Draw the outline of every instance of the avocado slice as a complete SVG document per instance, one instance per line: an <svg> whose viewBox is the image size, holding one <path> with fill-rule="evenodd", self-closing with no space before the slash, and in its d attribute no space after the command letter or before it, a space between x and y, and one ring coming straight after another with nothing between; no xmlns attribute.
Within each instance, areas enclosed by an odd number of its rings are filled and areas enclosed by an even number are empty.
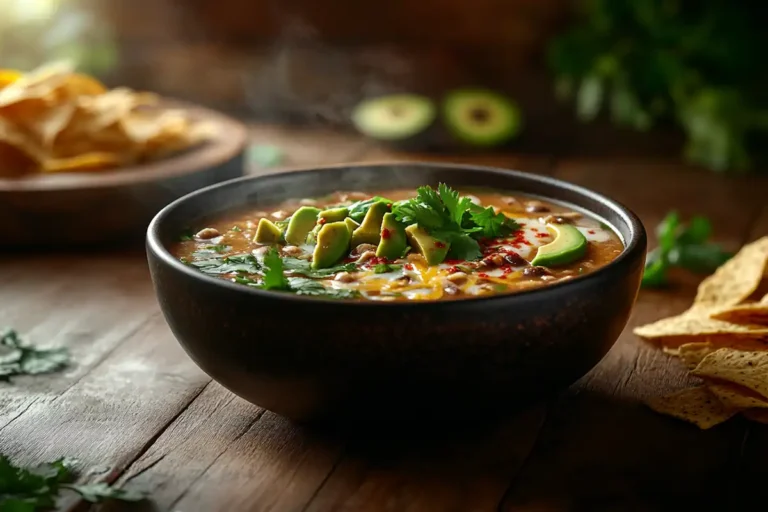
<svg viewBox="0 0 768 512"><path fill-rule="evenodd" d="M583 234L574 226L566 224L547 224L547 227L555 232L555 239L550 243L539 248L535 257L531 262L532 265L537 266L551 267L568 264L581 258L586 254L587 246L587 240Z"/></svg>
<svg viewBox="0 0 768 512"><path fill-rule="evenodd" d="M376 202L371 205L360 226L353 232L351 242L353 247L363 243L367 243L375 245L379 245L381 234L381 227L384 215L388 212L389 208L387 204L382 202Z"/></svg>
<svg viewBox="0 0 768 512"><path fill-rule="evenodd" d="M286 242L293 245L300 245L305 243L307 236L314 226L321 211L320 209L309 206L303 206L297 210L292 216L287 228L285 236Z"/></svg>
<svg viewBox="0 0 768 512"><path fill-rule="evenodd" d="M402 257L407 245L405 226L396 219L394 213L386 213L383 217L381 228L381 240L377 248L376 257L385 258L392 260Z"/></svg>
<svg viewBox="0 0 768 512"><path fill-rule="evenodd" d="M325 219L326 222L335 222L342 221L348 216L349 212L348 208L344 207L340 207L338 208L333 208L321 211L319 214L319 219Z"/></svg>
<svg viewBox="0 0 768 512"><path fill-rule="evenodd" d="M331 267L343 257L349 251L351 236L348 228L345 222L326 223L320 230L317 235L317 243L313 255L312 268L317 269Z"/></svg>
<svg viewBox="0 0 768 512"><path fill-rule="evenodd" d="M363 100L354 108L351 118L353 124L361 133L375 139L389 141L398 141L410 138L424 131L431 126L436 117L436 108L430 99L420 95L412 94L396 94Z"/></svg>
<svg viewBox="0 0 768 512"><path fill-rule="evenodd" d="M374 197L361 201L356 202L349 206L349 217L350 217L357 222L362 222L371 205L377 202L382 202L386 204L392 204L393 201L381 196L374 196Z"/></svg>
<svg viewBox="0 0 768 512"><path fill-rule="evenodd" d="M269 220L265 218L261 218L258 225L254 238L254 242L264 244L276 243L280 241L282 237L282 232L279 227Z"/></svg>
<svg viewBox="0 0 768 512"><path fill-rule="evenodd" d="M450 244L439 241L430 235L422 228L415 224L405 227L406 236L410 245L420 254L424 257L429 265L436 265L444 261L450 248Z"/></svg>
<svg viewBox="0 0 768 512"><path fill-rule="evenodd" d="M360 224L348 216L344 221L348 228L350 232L350 236L360 225Z"/></svg>
<svg viewBox="0 0 768 512"><path fill-rule="evenodd" d="M468 144L485 147L498 145L512 138L518 134L521 128L521 114L519 108L509 99L495 92L482 89L461 89L449 93L444 100L442 112L446 125L454 137Z"/></svg>

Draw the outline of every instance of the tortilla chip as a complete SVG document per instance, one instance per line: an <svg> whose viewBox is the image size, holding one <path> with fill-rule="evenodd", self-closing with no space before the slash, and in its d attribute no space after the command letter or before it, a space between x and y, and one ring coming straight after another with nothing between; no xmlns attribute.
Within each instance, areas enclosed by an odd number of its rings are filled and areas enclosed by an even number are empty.
<svg viewBox="0 0 768 512"><path fill-rule="evenodd" d="M674 417L694 424L703 429L708 429L726 421L737 413L739 409L730 408L725 406L704 387L696 387L682 390L672 394L652 399L647 402L648 406L656 412Z"/></svg>
<svg viewBox="0 0 768 512"><path fill-rule="evenodd" d="M741 324L765 325L768 326L768 294L762 298L760 302L734 306L716 311L710 314L710 318Z"/></svg>
<svg viewBox="0 0 768 512"><path fill-rule="evenodd" d="M668 346L675 347L688 343L700 342L705 339L710 342L717 344L726 344L732 340L768 340L768 328L736 324L710 318L694 310L690 310L678 316L664 319L651 324L635 328L634 333L644 339Z"/></svg>
<svg viewBox="0 0 768 512"><path fill-rule="evenodd" d="M711 309L737 305L749 297L758 287L768 264L768 235L745 246L732 258L718 268L716 272L707 278L700 285L692 308L701 309Z"/></svg>
<svg viewBox="0 0 768 512"><path fill-rule="evenodd" d="M743 416L752 421L759 422L759 423L768 424L768 409L749 409L742 412Z"/></svg>
<svg viewBox="0 0 768 512"><path fill-rule="evenodd" d="M709 342L696 342L694 343L687 343L682 345L677 348L678 355L689 369L693 369L710 353L716 350L716 346Z"/></svg>
<svg viewBox="0 0 768 512"><path fill-rule="evenodd" d="M720 383L709 383L707 386L708 390L725 406L729 408L743 409L758 408L768 408L768 400L749 390L738 386Z"/></svg>
<svg viewBox="0 0 768 512"><path fill-rule="evenodd" d="M768 399L768 351L742 351L729 348L720 348L705 357L701 362L691 373L696 376L728 382L742 386L751 390Z"/></svg>
<svg viewBox="0 0 768 512"><path fill-rule="evenodd" d="M42 171L47 173L68 172L78 171L79 172L102 170L115 167L121 164L119 157L111 153L86 153L75 157L59 159L46 160L43 165Z"/></svg>

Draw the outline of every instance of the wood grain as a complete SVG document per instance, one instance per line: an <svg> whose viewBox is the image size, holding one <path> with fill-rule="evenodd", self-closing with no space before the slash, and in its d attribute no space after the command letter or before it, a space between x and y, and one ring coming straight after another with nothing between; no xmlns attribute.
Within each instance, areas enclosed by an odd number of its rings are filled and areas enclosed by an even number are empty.
<svg viewBox="0 0 768 512"><path fill-rule="evenodd" d="M676 390L690 384L683 367L679 362L637 339L631 332L632 327L683 311L690 305L699 276L676 276L683 281L671 290L641 293L629 325L611 351L599 365L550 407L548 418L527 465L511 486L504 501L504 510L661 510L673 503L709 507L717 500L727 500L725 483L739 464L740 446L744 436L744 425L737 421L709 431L700 431L690 425L654 413L640 403L642 399ZM610 195L635 210L649 229L652 247L655 243L654 227L671 207L678 209L684 217L696 213L707 215L714 223L716 240L734 250L746 240L758 205L751 180L725 180L709 174L660 165L600 165L576 163L559 165L556 176Z"/></svg>

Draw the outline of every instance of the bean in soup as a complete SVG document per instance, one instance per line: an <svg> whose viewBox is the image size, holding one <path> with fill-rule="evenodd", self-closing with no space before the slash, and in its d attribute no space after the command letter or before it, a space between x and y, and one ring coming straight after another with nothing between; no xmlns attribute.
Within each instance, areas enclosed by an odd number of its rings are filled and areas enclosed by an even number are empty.
<svg viewBox="0 0 768 512"><path fill-rule="evenodd" d="M442 183L437 189L393 190L372 194L357 192L340 192L318 199L289 200L271 209L241 212L220 217L187 236L171 249L176 257L199 271L251 287L333 298L383 301L442 300L512 293L557 283L597 270L619 256L625 248L613 230L593 217L550 202L487 190L472 190L463 195Z"/></svg>

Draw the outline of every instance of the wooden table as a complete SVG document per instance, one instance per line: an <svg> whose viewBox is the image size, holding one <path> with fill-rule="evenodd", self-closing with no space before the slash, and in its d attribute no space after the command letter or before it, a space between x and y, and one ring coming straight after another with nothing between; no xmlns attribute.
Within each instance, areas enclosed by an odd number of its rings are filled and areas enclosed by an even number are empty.
<svg viewBox="0 0 768 512"><path fill-rule="evenodd" d="M0 324L11 325L40 343L69 346L76 364L61 374L16 379L14 385L0 384L0 451L23 463L38 463L65 455L79 458L84 480L116 480L125 486L148 489L156 510L199 511L483 511L658 510L675 504L709 509L718 503L732 511L756 495L768 475L768 427L736 420L707 431L654 413L638 402L646 397L686 386L686 376L678 362L638 341L630 327L685 310L695 292L696 278L683 275L671 291L642 292L629 325L605 360L568 391L478 435L444 436L436 432L427 439L361 433L354 439L330 436L298 426L233 396L203 374L181 350L164 322L152 291L142 248L117 252L69 254L19 254L0 257ZM596 189L629 205L651 230L672 207L685 216L700 213L713 219L717 241L734 250L747 241L768 233L768 180L765 176L730 179L671 163L628 161L556 161L545 156L474 155L447 159L507 167L548 174ZM263 127L253 130L254 141L279 145L286 153L288 166L423 157L418 155L399 155L342 135Z"/></svg>

